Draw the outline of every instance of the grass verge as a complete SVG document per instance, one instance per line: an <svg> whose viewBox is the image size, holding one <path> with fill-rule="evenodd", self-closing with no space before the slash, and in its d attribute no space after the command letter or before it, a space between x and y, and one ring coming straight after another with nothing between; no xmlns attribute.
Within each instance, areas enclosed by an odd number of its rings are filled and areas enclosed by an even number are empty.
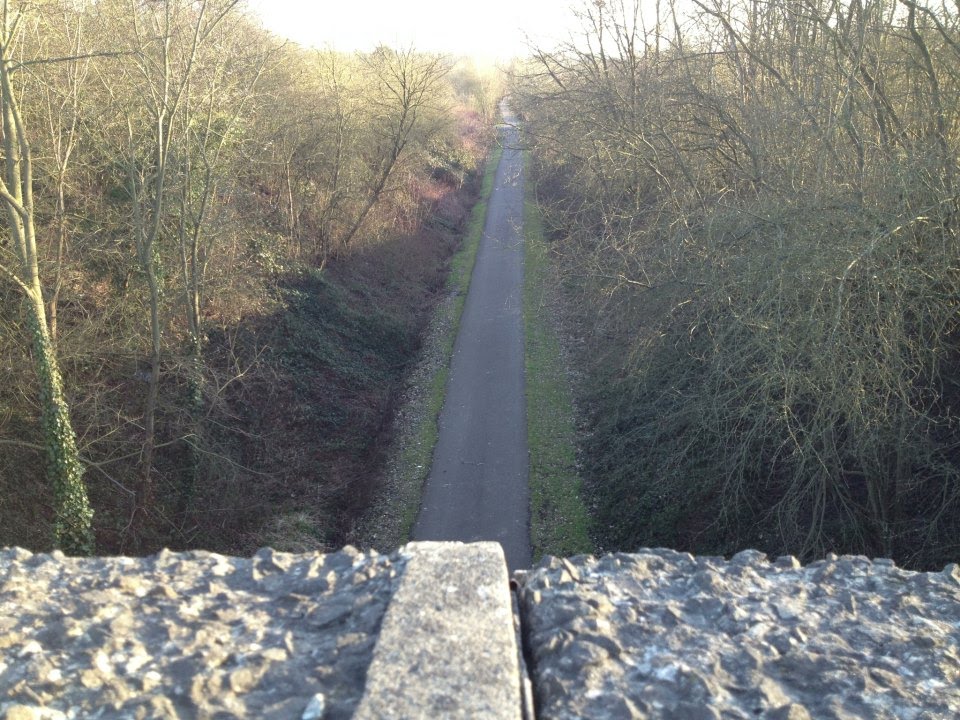
<svg viewBox="0 0 960 720"><path fill-rule="evenodd" d="M525 257L524 276L524 311L528 446L530 455L529 480L531 499L531 541L535 563L543 555L567 556L594 551L589 532L589 517L582 496L582 482L576 471L574 413L570 385L564 369L559 340L549 317L548 289L552 274L539 210L529 185L524 210Z"/></svg>
<svg viewBox="0 0 960 720"><path fill-rule="evenodd" d="M397 436L382 495L374 503L370 513L361 521L352 539L355 544L388 553L409 540L418 514L424 484L430 472L433 453L438 437L438 420L444 401L449 374L449 366L484 226L489 199L502 153L502 146L495 144L488 158L479 201L473 207L461 247L452 258L446 298L438 304L424 343L421 359L411 377L409 397L397 421Z"/></svg>

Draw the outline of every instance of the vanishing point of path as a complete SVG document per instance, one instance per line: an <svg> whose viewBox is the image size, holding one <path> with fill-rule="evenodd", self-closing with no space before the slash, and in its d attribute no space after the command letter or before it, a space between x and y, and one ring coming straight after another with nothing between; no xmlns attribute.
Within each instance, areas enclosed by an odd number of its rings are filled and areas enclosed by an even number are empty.
<svg viewBox="0 0 960 720"><path fill-rule="evenodd" d="M453 354L445 401L439 420L439 435L414 534L415 540L493 540L502 543L510 569L530 567L528 460L524 371L524 342L522 304L523 266L523 196L522 159L511 117L505 112L506 126L500 131L504 150L495 178L484 228Z"/></svg>

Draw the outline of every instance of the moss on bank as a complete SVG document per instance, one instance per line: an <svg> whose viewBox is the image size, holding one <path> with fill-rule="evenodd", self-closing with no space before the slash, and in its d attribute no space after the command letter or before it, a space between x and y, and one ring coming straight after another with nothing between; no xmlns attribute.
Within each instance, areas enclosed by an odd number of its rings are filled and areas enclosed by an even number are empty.
<svg viewBox="0 0 960 720"><path fill-rule="evenodd" d="M530 458L529 481L531 500L531 542L535 561L545 554L566 556L593 551L593 546L588 533L589 519L582 497L582 483L576 469L576 440L571 389L565 370L559 340L550 317L549 285L552 281L551 266L539 210L529 188L524 213L525 257L524 280L524 308L527 429Z"/></svg>

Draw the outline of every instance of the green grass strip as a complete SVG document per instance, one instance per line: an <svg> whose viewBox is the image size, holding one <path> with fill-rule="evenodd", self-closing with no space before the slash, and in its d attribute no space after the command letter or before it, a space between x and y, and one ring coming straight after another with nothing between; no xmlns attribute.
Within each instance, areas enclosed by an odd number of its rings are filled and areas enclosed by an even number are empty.
<svg viewBox="0 0 960 720"><path fill-rule="evenodd" d="M439 304L432 322L423 355L435 360L422 365L422 371L413 381L418 389L414 394L406 414L412 421L401 433L397 443L398 450L391 468L393 492L388 500L390 508L379 512L376 527L364 532L365 538L360 538L361 543L372 545L383 551L389 551L410 540L418 514L424 485L431 468L434 449L438 438L438 421L445 397L451 359L484 227L489 199L494 185L496 173L502 154L502 147L498 142L493 148L487 161L479 200L472 209L463 242L453 257L447 283L450 299ZM377 533L375 538L370 535L370 531Z"/></svg>
<svg viewBox="0 0 960 720"><path fill-rule="evenodd" d="M529 482L531 497L531 541L535 563L542 555L566 556L593 552L594 548L589 536L589 515L582 499L582 482L576 471L575 451L576 440L571 389L563 365L559 341L549 317L550 310L545 301L548 284L551 280L550 262L541 219L532 188L528 183L524 212L525 253L524 288L525 355L528 441L530 457Z"/></svg>

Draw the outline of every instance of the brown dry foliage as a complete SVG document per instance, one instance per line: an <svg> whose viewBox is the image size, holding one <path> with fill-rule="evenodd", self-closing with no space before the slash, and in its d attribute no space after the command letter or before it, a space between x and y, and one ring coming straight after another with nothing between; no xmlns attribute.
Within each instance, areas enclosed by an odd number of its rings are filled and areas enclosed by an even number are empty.
<svg viewBox="0 0 960 720"><path fill-rule="evenodd" d="M375 480L379 442L430 304L439 288L491 129L477 119L481 104L451 60L406 49L351 55L302 49L269 35L232 0L137 2L44 0L27 8L17 51L29 64L17 77L36 164L35 191L44 289L57 317L57 346L93 505L99 552L149 552L165 545L244 551L287 528L299 548L306 532L318 545L336 544ZM36 391L18 290L0 281L0 544L48 549L51 501L39 466ZM148 272L134 199L159 228L149 248L158 287L160 354L154 451L145 454L145 410L152 367ZM168 142L160 185L159 126ZM165 71L172 93L163 96Z"/></svg>

